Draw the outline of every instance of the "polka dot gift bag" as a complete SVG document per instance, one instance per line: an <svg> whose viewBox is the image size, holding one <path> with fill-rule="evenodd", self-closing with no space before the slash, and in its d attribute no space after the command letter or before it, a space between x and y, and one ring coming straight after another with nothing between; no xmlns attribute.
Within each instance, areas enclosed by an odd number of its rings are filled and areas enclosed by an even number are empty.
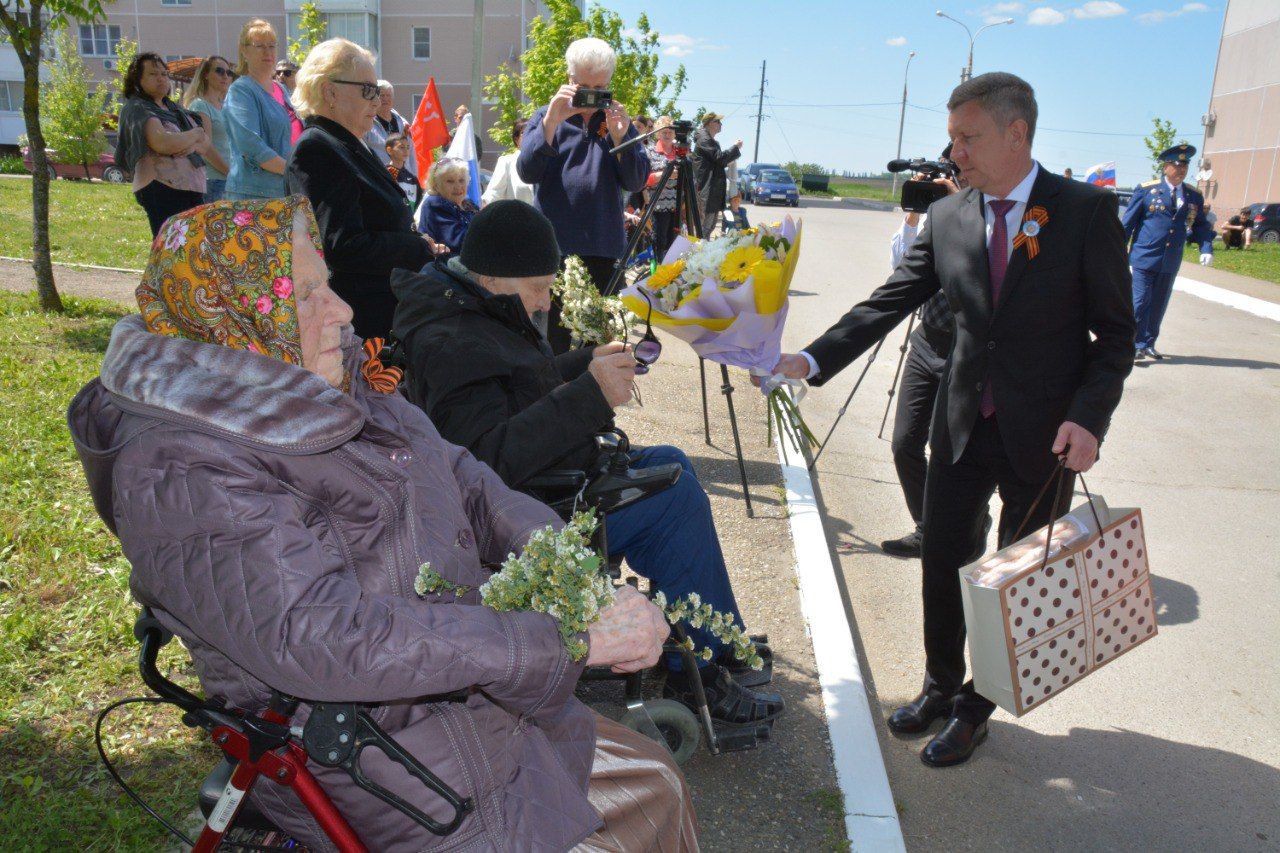
<svg viewBox="0 0 1280 853"><path fill-rule="evenodd" d="M1095 670L1156 635L1157 629L1141 512L1138 508L1110 509L1102 498L1091 495L1085 486L1087 502L1063 515L1055 506L1054 523L960 570L963 599L976 690L1018 717L1043 704ZM1061 469L1045 488L1058 480Z"/></svg>

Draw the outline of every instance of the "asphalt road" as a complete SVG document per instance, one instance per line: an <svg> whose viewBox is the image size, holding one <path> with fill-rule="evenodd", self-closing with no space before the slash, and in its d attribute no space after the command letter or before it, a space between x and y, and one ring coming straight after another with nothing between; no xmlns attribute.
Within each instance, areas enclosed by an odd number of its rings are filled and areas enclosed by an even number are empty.
<svg viewBox="0 0 1280 853"><path fill-rule="evenodd" d="M944 770L928 769L917 758L924 740L900 739L878 729L907 844L912 850L1275 850L1280 844L1280 540L1275 529L1280 509L1280 323L1175 292L1160 344L1171 359L1134 370L1089 485L1113 506L1140 506L1144 511L1161 634L1021 719L997 710L988 740L968 765ZM887 558L877 544L911 530L888 447L892 418L881 441L877 436L905 328L892 332L819 463L829 537L840 562L864 668L881 718L917 693L922 673L919 561ZM796 351L882 282L889 272L888 243L900 215L805 200L803 209L805 236L786 338L787 349ZM865 362L865 357L803 401L808 423L823 436ZM751 208L752 221L781 213Z"/></svg>

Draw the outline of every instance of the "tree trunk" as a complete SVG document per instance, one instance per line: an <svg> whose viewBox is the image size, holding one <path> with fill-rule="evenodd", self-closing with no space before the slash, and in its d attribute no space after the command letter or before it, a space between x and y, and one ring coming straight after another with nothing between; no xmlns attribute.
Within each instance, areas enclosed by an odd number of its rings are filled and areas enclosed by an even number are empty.
<svg viewBox="0 0 1280 853"><path fill-rule="evenodd" d="M23 111L33 165L32 186L33 212L33 266L41 310L61 313L64 309L55 285L50 252L49 229L49 209L50 177L38 107L40 50L41 38L33 37L26 51L19 52L24 74L24 98ZM39 21L37 10L32 16L32 21Z"/></svg>

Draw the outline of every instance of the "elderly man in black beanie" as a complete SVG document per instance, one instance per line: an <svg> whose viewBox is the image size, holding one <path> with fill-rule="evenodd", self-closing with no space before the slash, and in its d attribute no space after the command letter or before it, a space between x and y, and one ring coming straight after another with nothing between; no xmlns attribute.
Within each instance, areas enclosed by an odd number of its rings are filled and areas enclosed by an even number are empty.
<svg viewBox="0 0 1280 853"><path fill-rule="evenodd" d="M447 440L466 447L516 489L542 471L555 468L591 469L596 458L595 434L613 426L613 408L630 400L636 361L621 342L554 355L535 320L550 308L550 288L560 265L560 255L551 221L524 201L504 200L490 203L475 216L457 257L427 265L420 274L399 270L392 275L392 288L399 300L392 332L404 345L408 360L409 394ZM683 451L661 445L633 452L633 469L679 461L685 472L672 488L604 516L611 556L622 555L636 573L648 578L671 600L695 592L703 601L741 621L713 521L709 501ZM694 642L717 653L713 661L699 671L714 718L732 725L770 721L784 710L781 696L762 690L772 670L754 671L737 662L708 631L691 630ZM693 682L673 658L666 694L692 705Z"/></svg>

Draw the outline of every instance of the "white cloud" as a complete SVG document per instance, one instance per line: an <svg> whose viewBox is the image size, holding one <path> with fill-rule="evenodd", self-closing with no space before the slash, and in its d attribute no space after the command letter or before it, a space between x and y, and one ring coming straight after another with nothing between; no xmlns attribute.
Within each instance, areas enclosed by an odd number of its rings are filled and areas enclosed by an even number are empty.
<svg viewBox="0 0 1280 853"><path fill-rule="evenodd" d="M1095 18L1110 18L1124 15L1127 11L1125 7L1113 0L1090 0L1081 6L1070 10L1076 18L1086 19Z"/></svg>
<svg viewBox="0 0 1280 853"><path fill-rule="evenodd" d="M704 38L696 37L681 33L659 35L659 42L663 55L677 58L689 56L696 50L705 51L718 51L725 50L724 46L711 43Z"/></svg>
<svg viewBox="0 0 1280 853"><path fill-rule="evenodd" d="M1055 26L1064 23L1067 19L1067 15L1060 11L1051 7L1037 7L1028 15L1026 23L1031 26Z"/></svg>
<svg viewBox="0 0 1280 853"><path fill-rule="evenodd" d="M884 43L890 46L902 46L907 43L907 39L903 36L898 36L887 39Z"/></svg>
<svg viewBox="0 0 1280 853"><path fill-rule="evenodd" d="M984 23L990 24L1002 22L1011 15L1019 14L1025 10L1025 4L1021 2L1000 2L983 7L980 13L983 17Z"/></svg>
<svg viewBox="0 0 1280 853"><path fill-rule="evenodd" d="M1176 9L1168 10L1158 10L1137 15L1136 20L1143 24L1153 24L1162 22L1168 19L1190 14L1208 11L1208 7L1205 3L1189 2Z"/></svg>

